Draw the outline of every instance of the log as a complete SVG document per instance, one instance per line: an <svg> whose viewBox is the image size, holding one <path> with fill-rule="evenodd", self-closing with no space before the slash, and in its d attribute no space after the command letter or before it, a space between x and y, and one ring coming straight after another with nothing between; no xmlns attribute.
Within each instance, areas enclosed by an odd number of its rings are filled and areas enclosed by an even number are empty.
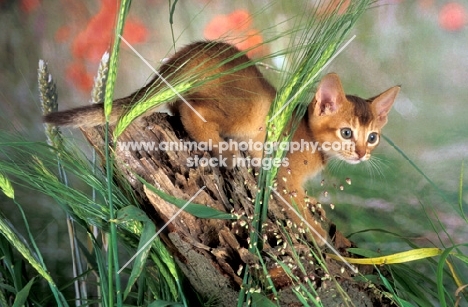
<svg viewBox="0 0 468 307"><path fill-rule="evenodd" d="M165 201L148 189L136 178L136 174L166 193L180 199L189 200L199 191L198 195L192 202L205 205L221 211L250 218L245 222L237 220L203 219L195 217L185 212L180 213L167 227L161 237L174 256L180 268L194 289L203 297L217 299L217 306L235 306L242 283L241 271L248 266L260 280L266 280L257 257L249 252L249 229L254 210L253 201L257 192L256 169L238 168L228 170L214 166L189 167L186 162L191 158L210 158L210 152L195 150L125 150L115 143L116 172L130 184L134 190L142 207L155 222L159 226L170 220L179 208ZM301 306L296 296L292 291L292 287L298 285L279 266L274 258L291 263L292 271L297 277L298 283L307 279L314 281L317 293L324 306L346 306L336 284L325 277L325 273L310 254L308 246L304 244L303 238L283 213L281 205L273 198L269 203L262 257L278 293L279 306ZM159 144L177 143L181 140L186 142L190 141L178 117L160 113L155 113L147 117L140 118L132 123L119 138L117 142L153 142L157 148ZM326 258L329 271L340 283L342 289L352 300L352 306L388 306L386 301L365 285L353 281L352 272L347 269L342 271L343 265ZM102 127L81 129L86 138L99 154L104 155L104 132ZM336 248L342 252L351 243L339 233L330 221L325 220L322 227L329 230ZM302 256L301 264L307 269L305 274L295 264L295 252ZM293 246L283 243L288 241L289 236ZM284 234L283 227L287 229L288 235Z"/></svg>

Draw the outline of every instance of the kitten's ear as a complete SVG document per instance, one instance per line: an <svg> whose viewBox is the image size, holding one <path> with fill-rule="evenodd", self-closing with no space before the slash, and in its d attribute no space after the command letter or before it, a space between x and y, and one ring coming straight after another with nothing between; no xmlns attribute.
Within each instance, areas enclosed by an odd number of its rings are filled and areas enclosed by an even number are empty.
<svg viewBox="0 0 468 307"><path fill-rule="evenodd" d="M396 86L387 90L378 96L372 101L372 105L376 116L382 127L387 123L387 116L390 111L393 104L400 90L400 86Z"/></svg>
<svg viewBox="0 0 468 307"><path fill-rule="evenodd" d="M325 76L320 82L316 92L315 97L316 102L314 106L313 114L317 116L333 114L340 106L342 102L345 98L345 94L340 80L337 74L331 73Z"/></svg>

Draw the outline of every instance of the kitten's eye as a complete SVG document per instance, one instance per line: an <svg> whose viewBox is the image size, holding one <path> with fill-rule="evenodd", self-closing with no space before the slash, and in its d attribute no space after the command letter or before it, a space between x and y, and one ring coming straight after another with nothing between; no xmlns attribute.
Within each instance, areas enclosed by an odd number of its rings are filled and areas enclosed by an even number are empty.
<svg viewBox="0 0 468 307"><path fill-rule="evenodd" d="M368 138L368 142L369 144L373 144L377 142L378 138L378 134L375 132L373 132L369 134Z"/></svg>
<svg viewBox="0 0 468 307"><path fill-rule="evenodd" d="M345 139L351 139L353 135L353 133L351 129L349 128L343 128L340 130L341 136Z"/></svg>

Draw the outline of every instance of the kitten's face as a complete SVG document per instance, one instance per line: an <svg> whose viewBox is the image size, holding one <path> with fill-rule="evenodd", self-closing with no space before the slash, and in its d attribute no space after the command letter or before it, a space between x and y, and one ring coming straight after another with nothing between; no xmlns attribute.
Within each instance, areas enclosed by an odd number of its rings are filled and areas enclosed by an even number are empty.
<svg viewBox="0 0 468 307"><path fill-rule="evenodd" d="M348 96L341 104L340 108L334 112L320 117L312 120L314 134L314 138L320 143L323 153L328 157L334 157L352 164L356 164L369 159L372 152L379 143L381 129L383 125L375 117L372 111L370 103L360 98L352 96Z"/></svg>
<svg viewBox="0 0 468 307"><path fill-rule="evenodd" d="M335 74L331 74L324 77L318 88L314 102L309 109L309 124L313 133L313 138L319 142L325 156L330 158L334 157L352 164L356 164L370 159L372 152L380 142L380 135L382 127L387 123L387 115L399 90L399 87L394 87L375 97L367 100L355 96L345 95L338 78Z"/></svg>

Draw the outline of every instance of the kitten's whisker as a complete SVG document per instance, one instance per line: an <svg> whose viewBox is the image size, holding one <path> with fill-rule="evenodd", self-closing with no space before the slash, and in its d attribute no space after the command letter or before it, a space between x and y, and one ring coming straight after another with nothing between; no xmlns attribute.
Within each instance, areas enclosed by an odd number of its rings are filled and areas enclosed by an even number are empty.
<svg viewBox="0 0 468 307"><path fill-rule="evenodd" d="M367 162L366 167L372 179L376 179L377 177L382 178L384 178L385 177L381 165L383 165L383 160L375 156L373 156L368 160L368 164Z"/></svg>

